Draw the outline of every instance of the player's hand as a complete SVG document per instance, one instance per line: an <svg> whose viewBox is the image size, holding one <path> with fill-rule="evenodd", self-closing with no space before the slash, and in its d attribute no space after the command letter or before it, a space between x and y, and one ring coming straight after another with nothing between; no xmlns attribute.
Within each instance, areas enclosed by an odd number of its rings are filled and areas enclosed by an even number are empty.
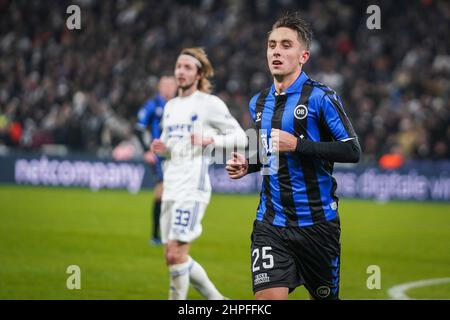
<svg viewBox="0 0 450 320"><path fill-rule="evenodd" d="M297 142L297 138L291 134L287 132L277 129L272 129L271 132L272 147L274 152L293 152L296 150Z"/></svg>
<svg viewBox="0 0 450 320"><path fill-rule="evenodd" d="M156 164L158 160L156 154L152 151L151 150L144 153L144 161L149 164L152 165Z"/></svg>
<svg viewBox="0 0 450 320"><path fill-rule="evenodd" d="M202 137L201 135L195 134L191 134L191 144L193 145L197 145L205 147L209 145L214 143L214 142L213 138L209 137Z"/></svg>
<svg viewBox="0 0 450 320"><path fill-rule="evenodd" d="M149 150L155 153L155 154L162 155L166 153L167 149L167 148L163 141L159 139L154 139L151 144L151 150Z"/></svg>
<svg viewBox="0 0 450 320"><path fill-rule="evenodd" d="M226 166L226 170L228 174L231 179L239 179L246 175L248 171L248 163L244 156L238 153L234 152L231 153L232 157L232 158L227 161Z"/></svg>
<svg viewBox="0 0 450 320"><path fill-rule="evenodd" d="M133 145L128 143L122 143L115 147L112 153L113 158L117 161L127 161L134 157L135 152L135 149Z"/></svg>

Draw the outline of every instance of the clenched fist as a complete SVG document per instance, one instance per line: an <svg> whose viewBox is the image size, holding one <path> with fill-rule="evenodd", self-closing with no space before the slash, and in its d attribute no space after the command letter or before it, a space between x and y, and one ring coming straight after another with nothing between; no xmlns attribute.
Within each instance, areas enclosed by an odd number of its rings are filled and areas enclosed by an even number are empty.
<svg viewBox="0 0 450 320"><path fill-rule="evenodd" d="M271 132L271 138L273 151L281 153L282 152L293 152L296 150L297 142L297 138L291 134L287 132L277 129L272 129Z"/></svg>
<svg viewBox="0 0 450 320"><path fill-rule="evenodd" d="M235 152L231 152L232 158L226 162L226 169L228 174L231 179L239 179L246 175L248 171L248 163L244 156L238 153Z"/></svg>
<svg viewBox="0 0 450 320"><path fill-rule="evenodd" d="M163 155L167 150L166 146L162 140L158 139L154 139L151 144L151 151L159 155Z"/></svg>

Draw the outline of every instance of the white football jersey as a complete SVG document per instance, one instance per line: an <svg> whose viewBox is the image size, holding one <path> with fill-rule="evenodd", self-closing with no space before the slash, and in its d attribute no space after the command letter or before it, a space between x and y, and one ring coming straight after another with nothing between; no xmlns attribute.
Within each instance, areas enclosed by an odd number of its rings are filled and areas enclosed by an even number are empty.
<svg viewBox="0 0 450 320"><path fill-rule="evenodd" d="M215 148L229 149L234 147L243 148L247 145L247 138L245 133L238 123L231 115L225 103L216 96L198 91L186 97L177 97L167 102L164 109L161 139L165 144L168 150L163 166L164 178L163 201L178 201L182 200L208 203L211 195L211 188L208 169L212 159L206 155L201 146L193 146L191 142L191 134L195 132L196 134L203 133L203 137L213 137Z"/></svg>

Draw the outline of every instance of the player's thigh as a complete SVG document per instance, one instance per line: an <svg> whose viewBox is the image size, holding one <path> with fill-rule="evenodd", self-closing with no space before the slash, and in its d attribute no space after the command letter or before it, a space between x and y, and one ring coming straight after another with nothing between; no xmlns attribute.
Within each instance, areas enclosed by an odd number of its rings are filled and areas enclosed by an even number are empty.
<svg viewBox="0 0 450 320"><path fill-rule="evenodd" d="M314 299L338 299L339 295L340 267L340 234L339 217L337 219L309 227L303 228L297 228L290 230L290 246L296 257L297 266L304 280L304 285Z"/></svg>
<svg viewBox="0 0 450 320"><path fill-rule="evenodd" d="M287 288L291 290L302 284L302 280L299 274L292 254L289 249L285 244L282 228L277 227L255 220L251 238L252 242L251 247L251 260L252 284L254 293L271 288Z"/></svg>
<svg viewBox="0 0 450 320"><path fill-rule="evenodd" d="M184 201L176 201L172 208L171 226L169 235L169 239L188 243L193 241L201 235L203 229L201 223L208 204L206 203L190 200Z"/></svg>
<svg viewBox="0 0 450 320"><path fill-rule="evenodd" d="M174 201L166 200L167 201L162 201L161 205L160 224L160 229L161 239L162 243L166 244L168 241L172 222L172 218L173 214L172 215L174 205Z"/></svg>
<svg viewBox="0 0 450 320"><path fill-rule="evenodd" d="M255 292L255 298L258 300L286 300L288 299L289 289L286 287L277 287L273 288L263 289L262 290Z"/></svg>

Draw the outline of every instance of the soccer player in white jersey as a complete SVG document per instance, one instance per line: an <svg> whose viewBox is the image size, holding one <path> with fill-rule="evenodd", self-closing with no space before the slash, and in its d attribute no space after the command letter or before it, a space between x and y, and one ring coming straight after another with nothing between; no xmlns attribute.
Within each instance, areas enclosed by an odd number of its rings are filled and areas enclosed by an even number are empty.
<svg viewBox="0 0 450 320"><path fill-rule="evenodd" d="M236 147L244 148L247 142L246 134L235 119L231 116L225 103L218 97L210 94L211 85L208 79L213 75L213 68L203 48L187 48L182 50L176 62L175 75L179 91L179 96L167 102L162 120L163 130L160 139L153 140L151 147L154 152L165 157L163 168L165 181L162 198L161 229L161 237L165 247L165 257L170 273L170 282L169 299L174 300L186 299L190 282L206 299L219 300L224 298L208 277L203 267L189 256L190 243L201 235L202 229L201 221L211 197L211 187L208 173L209 157L205 155L204 148L229 149Z"/></svg>

